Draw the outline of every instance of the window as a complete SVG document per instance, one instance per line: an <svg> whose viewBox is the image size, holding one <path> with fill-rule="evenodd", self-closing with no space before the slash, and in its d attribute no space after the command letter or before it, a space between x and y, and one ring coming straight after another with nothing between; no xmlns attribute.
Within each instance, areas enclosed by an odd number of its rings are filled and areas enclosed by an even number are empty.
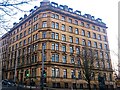
<svg viewBox="0 0 120 90"><path fill-rule="evenodd" d="M52 54L52 62L59 62L59 55L57 54Z"/></svg>
<svg viewBox="0 0 120 90"><path fill-rule="evenodd" d="M71 64L74 64L75 63L74 58L75 57L71 56Z"/></svg>
<svg viewBox="0 0 120 90"><path fill-rule="evenodd" d="M87 35L90 39L91 35L90 37L90 32L88 30Z"/></svg>
<svg viewBox="0 0 120 90"><path fill-rule="evenodd" d="M68 83L64 83L64 87L67 88L68 88Z"/></svg>
<svg viewBox="0 0 120 90"><path fill-rule="evenodd" d="M17 30L17 34L19 31L19 27Z"/></svg>
<svg viewBox="0 0 120 90"><path fill-rule="evenodd" d="M52 68L52 77L59 77L60 76L60 72L59 68Z"/></svg>
<svg viewBox="0 0 120 90"><path fill-rule="evenodd" d="M59 39L59 35L60 34L56 33L55 38L56 39L58 40Z"/></svg>
<svg viewBox="0 0 120 90"><path fill-rule="evenodd" d="M32 77L36 77L36 68L33 68L32 71Z"/></svg>
<svg viewBox="0 0 120 90"><path fill-rule="evenodd" d="M98 34L98 40L101 40L101 36L102 35Z"/></svg>
<svg viewBox="0 0 120 90"><path fill-rule="evenodd" d="M91 46L91 42L92 41L88 40L88 46Z"/></svg>
<svg viewBox="0 0 120 90"><path fill-rule="evenodd" d="M88 24L86 24L86 28L90 28L90 25Z"/></svg>
<svg viewBox="0 0 120 90"><path fill-rule="evenodd" d="M101 50L100 54L100 58L103 58L103 52Z"/></svg>
<svg viewBox="0 0 120 90"><path fill-rule="evenodd" d="M34 34L36 35L33 35L33 41L37 40L38 38L38 34Z"/></svg>
<svg viewBox="0 0 120 90"><path fill-rule="evenodd" d="M112 74L110 72L109 76L109 80L112 81Z"/></svg>
<svg viewBox="0 0 120 90"><path fill-rule="evenodd" d="M97 48L97 42L94 42L94 47Z"/></svg>
<svg viewBox="0 0 120 90"><path fill-rule="evenodd" d="M19 47L23 46L22 45L22 41L19 42Z"/></svg>
<svg viewBox="0 0 120 90"><path fill-rule="evenodd" d="M52 50L55 50L55 45L56 44L52 43Z"/></svg>
<svg viewBox="0 0 120 90"><path fill-rule="evenodd" d="M38 28L38 23L34 25L34 30L37 30Z"/></svg>
<svg viewBox="0 0 120 90"><path fill-rule="evenodd" d="M31 41L31 37L28 38L28 43L32 42Z"/></svg>
<svg viewBox="0 0 120 90"><path fill-rule="evenodd" d="M106 80L106 74L105 72L103 76L106 82L107 78Z"/></svg>
<svg viewBox="0 0 120 90"><path fill-rule="evenodd" d="M62 57L62 62L65 63L67 62L67 57L68 56L64 55Z"/></svg>
<svg viewBox="0 0 120 90"><path fill-rule="evenodd" d="M43 13L42 17L47 17L47 13Z"/></svg>
<svg viewBox="0 0 120 90"><path fill-rule="evenodd" d="M79 54L80 54L80 48L78 47L76 47L76 53Z"/></svg>
<svg viewBox="0 0 120 90"><path fill-rule="evenodd" d="M26 35L26 31L24 31L24 38Z"/></svg>
<svg viewBox="0 0 120 90"><path fill-rule="evenodd" d="M73 53L74 51L73 46L70 46L70 53Z"/></svg>
<svg viewBox="0 0 120 90"><path fill-rule="evenodd" d="M26 38L23 42L23 45L26 45Z"/></svg>
<svg viewBox="0 0 120 90"><path fill-rule="evenodd" d="M101 63L101 67L104 68L105 68L105 65L103 61Z"/></svg>
<svg viewBox="0 0 120 90"><path fill-rule="evenodd" d="M68 41L72 43L73 41L73 37L71 36L69 36L69 40L71 41Z"/></svg>
<svg viewBox="0 0 120 90"><path fill-rule="evenodd" d="M55 18L55 14L51 14L51 17L54 18Z"/></svg>
<svg viewBox="0 0 120 90"><path fill-rule="evenodd" d="M76 20L75 19L75 24L78 25L78 21Z"/></svg>
<svg viewBox="0 0 120 90"><path fill-rule="evenodd" d="M86 43L85 39L82 39L82 45L84 45L85 47Z"/></svg>
<svg viewBox="0 0 120 90"><path fill-rule="evenodd" d="M46 32L42 32L42 38L46 38Z"/></svg>
<svg viewBox="0 0 120 90"><path fill-rule="evenodd" d="M107 38L104 34L103 39L104 37L104 41L107 41Z"/></svg>
<svg viewBox="0 0 120 90"><path fill-rule="evenodd" d="M69 18L68 21L70 23L72 23L72 19Z"/></svg>
<svg viewBox="0 0 120 90"><path fill-rule="evenodd" d="M30 45L29 47L28 45L28 53L30 53L31 49Z"/></svg>
<svg viewBox="0 0 120 90"><path fill-rule="evenodd" d="M109 59L109 56L107 52L105 53L106 59Z"/></svg>
<svg viewBox="0 0 120 90"><path fill-rule="evenodd" d="M16 36L16 40L18 40L19 36L17 34Z"/></svg>
<svg viewBox="0 0 120 90"><path fill-rule="evenodd" d="M20 33L20 40L22 37L22 33Z"/></svg>
<svg viewBox="0 0 120 90"><path fill-rule="evenodd" d="M96 61L96 66L98 69L99 65L99 61Z"/></svg>
<svg viewBox="0 0 120 90"><path fill-rule="evenodd" d="M53 31L51 34L52 39L55 39L55 33Z"/></svg>
<svg viewBox="0 0 120 90"><path fill-rule="evenodd" d="M110 62L107 63L107 68L110 69L111 67L110 66Z"/></svg>
<svg viewBox="0 0 120 90"><path fill-rule="evenodd" d="M79 34L79 31L77 27L75 30L75 34Z"/></svg>
<svg viewBox="0 0 120 90"><path fill-rule="evenodd" d="M52 68L52 77L53 77L57 76L55 74L55 70L56 72L55 68Z"/></svg>
<svg viewBox="0 0 120 90"><path fill-rule="evenodd" d="M42 43L42 47L45 51L46 47L46 43Z"/></svg>
<svg viewBox="0 0 120 90"><path fill-rule="evenodd" d="M63 72L63 78L67 78L67 69L64 69Z"/></svg>
<svg viewBox="0 0 120 90"><path fill-rule="evenodd" d="M69 26L69 32L73 32L73 30L72 26Z"/></svg>
<svg viewBox="0 0 120 90"><path fill-rule="evenodd" d="M106 31L107 30L103 29L103 33L106 33Z"/></svg>
<svg viewBox="0 0 120 90"><path fill-rule="evenodd" d="M18 47L18 42L16 45L16 50Z"/></svg>
<svg viewBox="0 0 120 90"><path fill-rule="evenodd" d="M66 25L62 24L62 30L65 31L65 26Z"/></svg>
<svg viewBox="0 0 120 90"><path fill-rule="evenodd" d="M96 39L96 33L93 33L93 38Z"/></svg>
<svg viewBox="0 0 120 90"><path fill-rule="evenodd" d="M55 23L55 28L58 29L59 29L59 23Z"/></svg>
<svg viewBox="0 0 120 90"><path fill-rule="evenodd" d="M66 52L66 45L62 45L62 52Z"/></svg>
<svg viewBox="0 0 120 90"><path fill-rule="evenodd" d="M34 44L33 47L33 51L36 51L38 48L38 44Z"/></svg>
<svg viewBox="0 0 120 90"><path fill-rule="evenodd" d="M95 26L92 26L92 30L95 30Z"/></svg>
<svg viewBox="0 0 120 90"><path fill-rule="evenodd" d="M82 30L82 36L85 36L85 32L86 31Z"/></svg>
<svg viewBox="0 0 120 90"><path fill-rule="evenodd" d="M58 19L59 19L59 15L55 14L55 18Z"/></svg>
<svg viewBox="0 0 120 90"><path fill-rule="evenodd" d="M59 15L55 14L51 14L51 17L54 18L59 19Z"/></svg>
<svg viewBox="0 0 120 90"><path fill-rule="evenodd" d="M82 65L81 64L80 57L78 60L78 66Z"/></svg>
<svg viewBox="0 0 120 90"><path fill-rule="evenodd" d="M29 21L29 25L32 23L30 19Z"/></svg>
<svg viewBox="0 0 120 90"><path fill-rule="evenodd" d="M82 76L81 71L78 71L78 79L82 79Z"/></svg>
<svg viewBox="0 0 120 90"><path fill-rule="evenodd" d="M79 44L79 38L76 38L76 44Z"/></svg>
<svg viewBox="0 0 120 90"><path fill-rule="evenodd" d="M34 17L34 22L38 20L38 15Z"/></svg>
<svg viewBox="0 0 120 90"><path fill-rule="evenodd" d="M65 17L63 15L61 20L64 21L65 21Z"/></svg>
<svg viewBox="0 0 120 90"><path fill-rule="evenodd" d="M23 28L23 26L21 26L20 29L21 31Z"/></svg>
<svg viewBox="0 0 120 90"><path fill-rule="evenodd" d="M75 70L71 70L71 78L74 79L75 77Z"/></svg>
<svg viewBox="0 0 120 90"><path fill-rule="evenodd" d="M58 43L52 43L52 50L59 50L59 46Z"/></svg>
<svg viewBox="0 0 120 90"><path fill-rule="evenodd" d="M62 34L62 41L66 41L66 35Z"/></svg>
<svg viewBox="0 0 120 90"><path fill-rule="evenodd" d="M104 49L108 50L107 44L104 44Z"/></svg>
<svg viewBox="0 0 120 90"><path fill-rule="evenodd" d="M47 27L47 21L43 21L42 24L43 29L45 27Z"/></svg>
<svg viewBox="0 0 120 90"><path fill-rule="evenodd" d="M98 51L95 51L95 57L98 58Z"/></svg>
<svg viewBox="0 0 120 90"><path fill-rule="evenodd" d="M99 43L99 48L102 49L102 43Z"/></svg>
<svg viewBox="0 0 120 90"><path fill-rule="evenodd" d="M59 34L57 33L52 32L51 35L52 39L59 39Z"/></svg>
<svg viewBox="0 0 120 90"><path fill-rule="evenodd" d="M100 28L98 26L97 30L100 32Z"/></svg>
<svg viewBox="0 0 120 90"><path fill-rule="evenodd" d="M55 49L58 50L59 50L59 44L57 42L55 45Z"/></svg>
<svg viewBox="0 0 120 90"><path fill-rule="evenodd" d="M84 22L81 22L80 25L84 27Z"/></svg>
<svg viewBox="0 0 120 90"><path fill-rule="evenodd" d="M30 27L28 30L28 34L29 34L33 31L32 30Z"/></svg>
<svg viewBox="0 0 120 90"><path fill-rule="evenodd" d="M52 28L60 29L59 28L59 23L53 22L52 23Z"/></svg>
<svg viewBox="0 0 120 90"><path fill-rule="evenodd" d="M52 22L52 28L55 28L55 22Z"/></svg>
<svg viewBox="0 0 120 90"><path fill-rule="evenodd" d="M83 84L80 84L80 89L83 89Z"/></svg>
<svg viewBox="0 0 120 90"><path fill-rule="evenodd" d="M38 62L37 61L37 55L32 55L32 63Z"/></svg>

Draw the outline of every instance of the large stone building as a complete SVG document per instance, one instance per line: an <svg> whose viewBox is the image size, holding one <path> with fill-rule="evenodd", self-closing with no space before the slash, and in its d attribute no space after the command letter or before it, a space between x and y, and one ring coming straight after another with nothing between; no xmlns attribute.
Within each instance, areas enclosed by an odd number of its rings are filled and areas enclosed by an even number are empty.
<svg viewBox="0 0 120 90"><path fill-rule="evenodd" d="M80 58L76 57L76 55L81 53L83 47L88 46L92 49L96 49L97 53L98 60L96 62L94 67L96 68L95 70L104 75L106 87L110 88L114 87L113 71L112 68L110 54L109 46L107 37L106 24L102 22L103 21L99 18L95 19L95 17L88 14L81 15L81 13L79 10L73 11L73 9L68 7L67 5L58 5L57 3L46 1L43 0L40 4L40 7L35 6L34 9L30 9L30 14L20 18L20 22L18 23L14 23L14 25L12 29L7 33L0 38L2 38L0 42L2 43L1 49L2 53L2 69L3 73L2 78L5 79L14 79L15 75L15 67L17 67L16 70L16 80L19 82L23 82L27 80L28 79L34 79L36 83L37 84L41 83L40 82L42 63L42 48L44 48L44 58L45 64L44 64L47 75L46 82L48 87L52 87L71 88L71 87L78 88L83 88L87 87L87 83L82 76L81 62ZM95 77L92 81L92 87L98 87L98 75L95 75ZM26 78L26 72L30 74Z"/></svg>

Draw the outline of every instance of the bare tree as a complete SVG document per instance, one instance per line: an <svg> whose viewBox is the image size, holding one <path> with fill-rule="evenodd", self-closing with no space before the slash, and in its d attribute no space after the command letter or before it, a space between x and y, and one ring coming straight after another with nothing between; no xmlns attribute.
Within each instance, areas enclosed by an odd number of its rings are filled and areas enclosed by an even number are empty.
<svg viewBox="0 0 120 90"><path fill-rule="evenodd" d="M97 61L97 51L95 50L90 49L88 46L84 46L86 47L83 47L82 52L80 55L82 67L83 71L82 69L83 73L83 78L87 81L89 90L91 90L91 79L92 81L94 77L95 79L95 74L99 72L95 71L95 64Z"/></svg>
<svg viewBox="0 0 120 90"><path fill-rule="evenodd" d="M23 10L21 6L24 5L28 4L33 1L36 1L34 0L1 0L0 3L0 27L2 31L0 31L0 35L3 34L4 34L4 30L8 31L10 28L10 26L8 22L10 21L10 17L11 18L16 15L17 15L18 11L25 12L27 12L27 10ZM8 19L5 19L6 18Z"/></svg>

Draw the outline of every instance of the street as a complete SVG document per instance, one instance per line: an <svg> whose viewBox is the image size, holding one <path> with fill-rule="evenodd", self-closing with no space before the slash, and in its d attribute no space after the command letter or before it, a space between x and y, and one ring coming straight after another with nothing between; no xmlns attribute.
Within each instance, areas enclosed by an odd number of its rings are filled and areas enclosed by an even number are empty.
<svg viewBox="0 0 120 90"><path fill-rule="evenodd" d="M27 86L25 87L21 85L17 86L13 86L15 87L9 86L10 87L4 86L3 85L2 90L37 90L37 88L35 87L31 87L30 89L30 86ZM38 88L38 90L39 90L39 89Z"/></svg>

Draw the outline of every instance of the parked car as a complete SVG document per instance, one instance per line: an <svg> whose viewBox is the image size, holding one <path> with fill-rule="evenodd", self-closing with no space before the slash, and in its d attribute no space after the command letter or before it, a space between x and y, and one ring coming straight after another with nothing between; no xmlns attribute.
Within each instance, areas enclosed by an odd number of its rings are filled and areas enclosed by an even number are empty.
<svg viewBox="0 0 120 90"><path fill-rule="evenodd" d="M16 84L13 80L9 80L9 82L13 85L11 86L16 86Z"/></svg>
<svg viewBox="0 0 120 90"><path fill-rule="evenodd" d="M6 79L4 80L2 80L2 85L11 86L13 85Z"/></svg>

